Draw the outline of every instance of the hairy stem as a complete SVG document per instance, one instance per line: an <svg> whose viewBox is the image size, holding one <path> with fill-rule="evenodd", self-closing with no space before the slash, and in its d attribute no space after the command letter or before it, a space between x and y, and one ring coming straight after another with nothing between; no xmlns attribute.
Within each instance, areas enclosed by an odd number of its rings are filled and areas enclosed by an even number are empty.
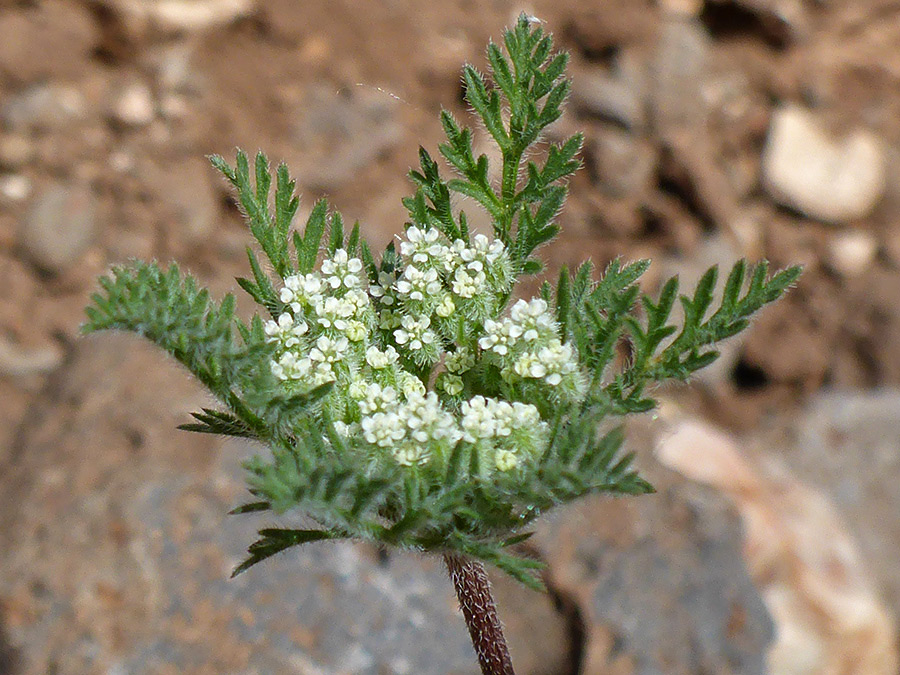
<svg viewBox="0 0 900 675"><path fill-rule="evenodd" d="M444 560L455 589L483 675L515 675L485 568L480 562L455 553L444 553Z"/></svg>

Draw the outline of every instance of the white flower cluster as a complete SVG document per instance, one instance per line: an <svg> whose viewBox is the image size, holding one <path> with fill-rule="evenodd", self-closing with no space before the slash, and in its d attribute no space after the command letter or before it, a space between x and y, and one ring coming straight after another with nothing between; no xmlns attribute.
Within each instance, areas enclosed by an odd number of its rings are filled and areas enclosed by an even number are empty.
<svg viewBox="0 0 900 675"><path fill-rule="evenodd" d="M362 410L376 410L363 418L360 425L366 441L389 451L400 465L409 466L426 462L437 449L446 453L458 442L462 435L453 415L443 409L434 391L427 394L417 393L407 396L406 401L399 405L394 404L396 393L391 390L391 409L385 409L385 390L378 391L373 389L371 399L368 391L365 399L359 402Z"/></svg>
<svg viewBox="0 0 900 675"><path fill-rule="evenodd" d="M478 340L481 349L496 354L502 366L504 377L508 379L527 378L541 380L552 386L558 386L566 379L573 380L578 378L579 370L576 355L571 345L559 339L555 321L546 301L540 298L535 298L529 301L519 300L514 304L508 317L500 321L489 320L484 323L485 335Z"/></svg>
<svg viewBox="0 0 900 675"><path fill-rule="evenodd" d="M303 391L330 381L336 384L323 403L331 408L336 431L350 442L387 457L404 466L440 464L460 441L474 445L488 471L511 472L546 443L547 428L534 405L477 396L465 400L466 382L482 350L502 360L503 372L556 384L576 369L572 348L560 342L555 323L543 300L518 301L505 320L492 320L510 288L513 276L510 258L502 243L477 234L469 245L461 240L451 242L435 229L409 228L402 243L396 273L381 272L376 283L367 283L361 261L340 248L323 261L318 272L287 277L279 294L286 311L264 325L267 339L278 347L270 369L289 389ZM418 369L427 373L444 359L429 392Z"/></svg>
<svg viewBox="0 0 900 675"><path fill-rule="evenodd" d="M334 365L344 360L351 345L365 341L375 317L368 294L363 290L362 263L358 258L350 258L345 250L339 249L321 264L321 273L288 276L280 293L280 299L290 311L283 312L276 321L267 321L265 331L270 341L277 342L280 350L272 365L272 371L278 379L302 386L313 387L337 379Z"/></svg>
<svg viewBox="0 0 900 675"><path fill-rule="evenodd" d="M476 396L461 405L461 422L464 440L474 443L492 442L494 451L493 462L499 471L508 471L518 466L521 459L520 454L523 448L537 448L547 432L547 425L541 419L537 408L533 405Z"/></svg>
<svg viewBox="0 0 900 675"><path fill-rule="evenodd" d="M381 272L377 284L371 286L369 292L379 306L379 328L394 331L394 339L419 365L431 365L439 359L439 351L433 348L434 336L456 334L461 321L472 328L495 312L497 302L509 289L513 279L511 262L507 251L500 241L492 241L483 235L475 235L470 245L462 240L450 242L435 228L425 230L410 226L399 246L403 265L398 277Z"/></svg>

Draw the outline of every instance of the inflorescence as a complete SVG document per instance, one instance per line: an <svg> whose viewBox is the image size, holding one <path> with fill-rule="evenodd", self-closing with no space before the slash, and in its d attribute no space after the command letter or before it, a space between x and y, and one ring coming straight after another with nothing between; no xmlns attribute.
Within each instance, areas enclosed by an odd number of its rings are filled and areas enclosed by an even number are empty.
<svg viewBox="0 0 900 675"><path fill-rule="evenodd" d="M287 310L264 325L267 337L278 346L269 367L289 394L303 393L332 381L335 385L324 404L329 407L339 433L348 438L363 438L371 452L385 454L402 466L436 464L439 469L457 442L471 443L483 459L485 469L509 472L539 455L547 440L547 427L534 404L468 394L467 377L481 353L486 365L495 364L509 385L528 379L546 389L546 397L573 400L583 388L583 375L572 346L562 340L555 317L545 299L515 302L506 318L494 320L510 291L514 277L510 256L501 242L478 234L469 245L463 240L450 241L435 228L424 230L411 225L399 245L402 273L397 277L382 271L377 284L368 282L361 261L340 248L322 262L320 271L286 277L278 295ZM420 376L427 368L435 388L428 392Z"/></svg>

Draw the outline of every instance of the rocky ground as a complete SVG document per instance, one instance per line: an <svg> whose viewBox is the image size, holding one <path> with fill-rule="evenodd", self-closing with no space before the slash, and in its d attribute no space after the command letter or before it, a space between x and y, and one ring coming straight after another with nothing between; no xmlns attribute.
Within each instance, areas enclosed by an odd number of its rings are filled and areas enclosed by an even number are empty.
<svg viewBox="0 0 900 675"><path fill-rule="evenodd" d="M900 544L900 45L900 3L895 0L591 0L448 2L317 0L0 0L0 539L0 673L473 673L470 650L441 569L431 561L352 546L315 546L232 583L225 580L257 523L222 516L240 496L240 459L249 448L189 438L173 428L206 399L178 368L133 338L78 338L83 307L99 273L129 257L176 259L219 293L233 288L249 239L228 191L202 157L261 147L295 171L306 207L323 195L381 246L400 227L417 147L437 145L441 106L465 118L459 73L462 62L482 63L483 46L523 9L539 16L572 54L572 99L554 134L586 131L585 169L574 179L560 239L546 251L553 268L591 256L600 267L615 256L654 258L647 289L672 272L691 282L710 264L764 256L778 266L801 261L807 270L791 297L766 311L712 371L686 388L664 392L667 402L655 423L633 429L633 443L660 493L637 501L587 501L543 525L532 550L548 562L549 598L497 581L520 673L654 674L659 673L896 674L900 582L894 558Z"/></svg>

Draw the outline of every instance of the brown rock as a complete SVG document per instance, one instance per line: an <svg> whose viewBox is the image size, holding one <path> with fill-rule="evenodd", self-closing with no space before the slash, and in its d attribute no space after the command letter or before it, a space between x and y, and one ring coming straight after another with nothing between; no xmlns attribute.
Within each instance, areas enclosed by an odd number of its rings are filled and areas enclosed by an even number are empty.
<svg viewBox="0 0 900 675"><path fill-rule="evenodd" d="M475 674L478 666L441 560L407 553L382 556L367 546L344 542L296 548L230 581L229 576L259 527L271 525L271 518L227 517L227 510L247 499L240 460L259 448L176 431L173 426L188 419L186 413L209 403L207 394L155 348L131 336L104 335L84 340L55 382L52 395L32 410L0 472L0 541L0 621L19 660L17 675L107 673L220 673L225 672L298 673ZM519 672L535 675L560 672L568 651L564 628L548 598L498 578L498 597ZM285 527L303 520L286 513L276 521Z"/></svg>

